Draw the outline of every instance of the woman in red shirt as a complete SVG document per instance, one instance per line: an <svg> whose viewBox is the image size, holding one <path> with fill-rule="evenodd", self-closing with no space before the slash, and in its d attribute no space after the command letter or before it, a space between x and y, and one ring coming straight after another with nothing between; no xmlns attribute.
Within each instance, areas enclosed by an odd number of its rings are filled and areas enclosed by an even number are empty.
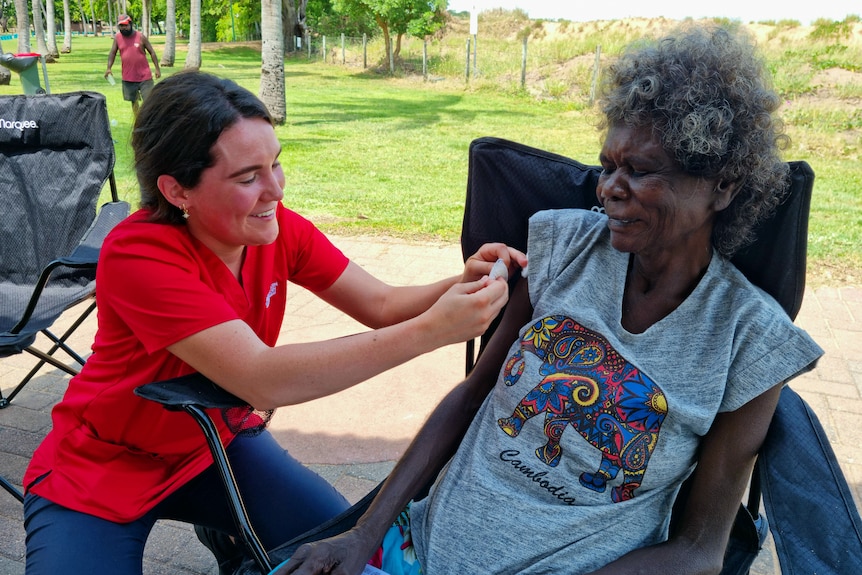
<svg viewBox="0 0 862 575"><path fill-rule="evenodd" d="M486 277L498 257L513 268L527 264L524 254L499 244L486 245L467 261L463 275L423 286L394 287L381 282L347 259L312 223L281 205L285 179L279 160L281 148L266 108L253 94L230 81L198 72L181 72L159 83L141 109L131 138L143 207L114 229L105 242L97 272L98 329L90 358L52 414L53 428L37 450L23 480L26 488L27 573L141 573L144 543L157 518L179 519L232 535L235 529L207 447L192 419L135 396L134 387L198 371L260 411L319 398L347 388L430 350L482 334L507 300L507 283ZM322 479L300 465L276 443L258 418L251 431L227 425L227 417L215 417L257 531L266 547L276 545L341 512L348 502ZM303 286L373 330L336 340L276 346L283 318L288 281Z"/></svg>

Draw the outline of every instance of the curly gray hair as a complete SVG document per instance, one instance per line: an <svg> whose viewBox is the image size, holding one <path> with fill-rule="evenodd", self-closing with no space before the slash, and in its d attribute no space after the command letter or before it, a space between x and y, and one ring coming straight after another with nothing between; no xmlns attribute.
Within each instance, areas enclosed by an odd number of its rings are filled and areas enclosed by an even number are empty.
<svg viewBox="0 0 862 575"><path fill-rule="evenodd" d="M604 78L601 107L604 117L601 127L605 129L619 123L632 127L650 126L666 150L688 174L738 183L739 192L729 207L718 213L711 240L718 252L728 257L751 241L754 227L780 204L787 186L788 167L778 153L789 140L783 132L783 124L774 114L781 102L771 87L763 63L756 55L753 41L739 29L731 30L714 25L690 24L659 40L645 41L629 48L609 69Z"/></svg>

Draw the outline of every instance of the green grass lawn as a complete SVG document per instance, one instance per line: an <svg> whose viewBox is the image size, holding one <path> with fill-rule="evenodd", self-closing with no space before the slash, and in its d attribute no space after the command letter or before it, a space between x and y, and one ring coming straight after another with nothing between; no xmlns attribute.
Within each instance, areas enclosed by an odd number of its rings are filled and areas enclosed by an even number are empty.
<svg viewBox="0 0 862 575"><path fill-rule="evenodd" d="M374 72L300 58L286 60L288 122L276 130L284 149L282 160L287 179L285 204L315 221L326 231L350 234L386 234L412 239L436 239L455 243L459 237L467 174L467 150L471 139L485 135L501 136L595 164L601 142L592 108L565 101L539 101L526 95L477 86L465 86L462 78L447 78L433 83L406 77L394 79ZM833 153L841 134L810 123L788 124L795 143L786 158L809 160L817 174L810 231L811 267L815 281L842 282L862 280L862 177L857 156ZM111 86L103 78L111 38L74 38L72 54L63 54L58 62L47 65L51 91L95 90L106 94L117 152L116 173L122 196L136 205L138 198L128 143L133 119L130 105L122 100L121 85ZM203 70L234 79L257 94L261 55L251 47L229 46L204 52ZM13 75L11 86L0 86L0 94L21 93L20 80ZM162 70L166 76L181 70L186 53L179 47L176 67ZM161 55L161 37L152 40ZM113 70L119 79L119 60ZM810 140L817 145L800 145Z"/></svg>

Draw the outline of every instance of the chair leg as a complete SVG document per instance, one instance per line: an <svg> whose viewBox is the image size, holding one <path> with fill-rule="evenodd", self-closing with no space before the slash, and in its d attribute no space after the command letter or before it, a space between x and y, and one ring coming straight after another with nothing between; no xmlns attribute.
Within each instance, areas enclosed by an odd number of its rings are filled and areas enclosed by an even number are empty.
<svg viewBox="0 0 862 575"><path fill-rule="evenodd" d="M46 329L41 332L53 341L55 345L50 350L47 355L52 356L58 349L62 349L66 353L78 363L82 366L86 360L82 357L73 349L66 344L65 341L68 337L65 333L62 338L57 338L50 330ZM70 328L70 331L78 326L76 325ZM68 332L70 336L71 331Z"/></svg>
<svg viewBox="0 0 862 575"><path fill-rule="evenodd" d="M24 499L23 494L8 481L4 477L0 476L0 487L2 487L20 502L23 503Z"/></svg>
<svg viewBox="0 0 862 575"><path fill-rule="evenodd" d="M203 431L225 488L231 510L243 541L251 552L258 567L262 573L268 573L274 569L269 557L252 526L243 502L224 447L219 436L217 429L207 413L201 408L195 405L184 405L183 409L194 418Z"/></svg>
<svg viewBox="0 0 862 575"><path fill-rule="evenodd" d="M0 392L0 409L8 407L12 400L46 363L72 376L77 375L80 371L54 358L53 354L60 349L67 353L73 360L83 366L85 359L72 349L65 342L79 326L83 323L96 307L95 299L75 322L59 338L47 329L41 330L43 334L55 343L47 353L30 345L24 350L40 360L6 398Z"/></svg>

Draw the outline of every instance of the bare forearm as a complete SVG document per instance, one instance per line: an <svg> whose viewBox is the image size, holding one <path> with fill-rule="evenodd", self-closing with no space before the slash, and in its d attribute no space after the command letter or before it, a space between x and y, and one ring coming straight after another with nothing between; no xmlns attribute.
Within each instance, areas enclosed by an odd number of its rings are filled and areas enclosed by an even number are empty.
<svg viewBox="0 0 862 575"><path fill-rule="evenodd" d="M116 39L112 42L112 46L109 52L107 63L107 70L110 71L115 61L115 59L118 49Z"/></svg>
<svg viewBox="0 0 862 575"><path fill-rule="evenodd" d="M721 570L722 564L721 557L716 560L688 541L680 539L653 546L637 549L625 555L619 559L589 574L590 575L717 575Z"/></svg>
<svg viewBox="0 0 862 575"><path fill-rule="evenodd" d="M389 527L408 502L439 473L457 450L472 420L495 383L501 365L505 358L510 345L517 337L518 329L530 316L532 310L527 295L526 281L521 280L517 285L499 327L467 379L449 393L433 412L389 477L367 512L362 516L354 528L338 536L302 546L280 573L330 573L349 574L361 572L362 567L378 546Z"/></svg>
<svg viewBox="0 0 862 575"><path fill-rule="evenodd" d="M298 548L286 566L277 571L277 575L335 573L346 575L359 574L369 559L379 547L388 529L410 500L435 477L455 452L476 410L464 410L464 398L469 384L465 381L448 395L432 414L386 481L369 508L352 529L331 538L310 543Z"/></svg>
<svg viewBox="0 0 862 575"><path fill-rule="evenodd" d="M487 276L496 260L501 259L511 267L512 271L526 264L526 257L520 252L501 244L485 244L475 255L468 258L462 275L449 277L427 285L394 287L378 280L353 262L349 263L339 279L329 288L317 294L324 300L367 326L376 328L395 324L416 317L431 307L449 288L458 283L468 283L478 281Z"/></svg>
<svg viewBox="0 0 862 575"><path fill-rule="evenodd" d="M265 409L307 401L335 393L436 348L478 336L486 330L508 299L506 286L503 282L486 280L456 285L421 315L395 325L333 340L271 347L264 344L246 323L240 320L228 321L193 334L168 347L170 352L226 389L257 408Z"/></svg>
<svg viewBox="0 0 862 575"><path fill-rule="evenodd" d="M240 353L226 353L215 356L197 357L193 351L174 350L184 360L221 386L258 408L265 409L305 402L341 391L438 347L445 341L437 331L425 327L424 319L415 319L397 325L331 340L285 345L272 348L257 342L250 349L239 343L245 349ZM246 340L240 332L235 337L220 335L222 341L235 341ZM236 325L237 330L244 330L243 326Z"/></svg>
<svg viewBox="0 0 862 575"><path fill-rule="evenodd" d="M160 71L160 67L157 55L156 56L155 50L151 48L149 51L150 56L156 71Z"/></svg>
<svg viewBox="0 0 862 575"><path fill-rule="evenodd" d="M459 277L451 277L428 285L399 287L391 291L388 298L381 302L380 321L379 325L372 325L369 327L380 327L386 325L392 325L416 317L425 311L435 302L453 285L459 281Z"/></svg>

